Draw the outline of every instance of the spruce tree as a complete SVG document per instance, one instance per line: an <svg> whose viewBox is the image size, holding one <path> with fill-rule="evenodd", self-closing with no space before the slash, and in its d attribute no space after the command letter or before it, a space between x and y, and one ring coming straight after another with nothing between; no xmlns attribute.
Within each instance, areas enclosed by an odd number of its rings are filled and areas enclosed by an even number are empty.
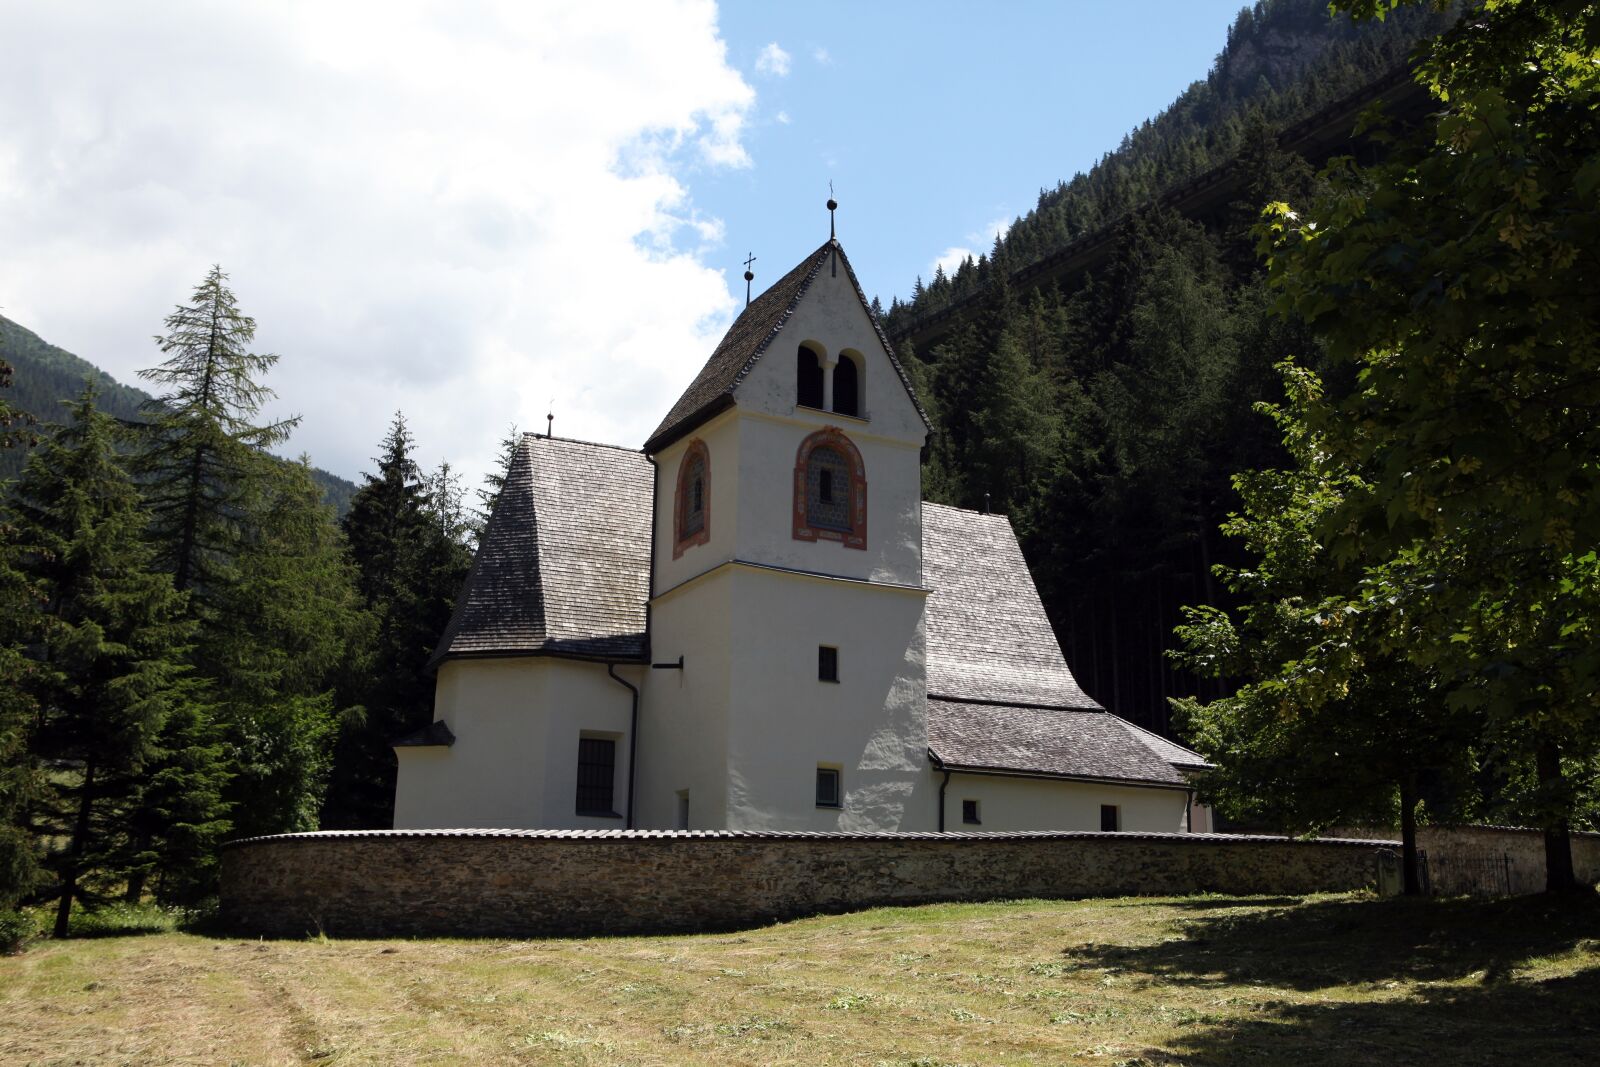
<svg viewBox="0 0 1600 1067"><path fill-rule="evenodd" d="M397 414L384 440L376 474L368 474L343 522L362 600L374 619L373 668L361 690L365 716L342 732L337 751L334 778L323 823L342 827L385 826L391 823L395 768L390 742L396 737L425 726L432 718L433 680L427 669L428 660L448 623L459 588L471 564L470 550L450 534L459 528L457 504L442 513L412 456L414 444L402 414Z"/></svg>
<svg viewBox="0 0 1600 1067"><path fill-rule="evenodd" d="M153 566L153 552L142 536L147 519L133 483L120 463L114 420L96 410L91 385L74 404L71 424L54 428L28 464L15 490L13 517L20 572L37 587L42 604L38 665L27 687L39 706L39 725L33 744L35 755L62 768L40 807L47 835L65 843L47 859L58 880L55 936L66 936L74 902L96 903L106 882L124 874L128 855L127 818L138 807L141 773L158 753L164 727L192 695L185 658L193 631L183 595L174 590L170 577ZM217 811L204 820L215 826Z"/></svg>
<svg viewBox="0 0 1600 1067"><path fill-rule="evenodd" d="M261 424L252 421L274 393L256 380L277 362L278 356L248 351L256 330L255 320L241 313L220 266L213 266L194 292L191 304L177 307L165 321L167 332L155 340L167 358L160 366L139 371L142 378L164 389L153 406L153 429L139 464L160 565L170 571L177 591L196 590L195 606L202 609L211 601L212 589L238 552L245 501L272 461L263 450L284 440L299 418Z"/></svg>
<svg viewBox="0 0 1600 1067"><path fill-rule="evenodd" d="M344 539L305 461L279 465L249 506L256 521L235 562L231 581L219 591L220 610L204 631L204 664L216 683L221 719L228 724L229 752L236 769L227 794L233 806L236 833L247 836L316 829L327 786L340 721L359 713L360 685L369 667L372 620L362 607L356 587L356 569L346 557Z"/></svg>

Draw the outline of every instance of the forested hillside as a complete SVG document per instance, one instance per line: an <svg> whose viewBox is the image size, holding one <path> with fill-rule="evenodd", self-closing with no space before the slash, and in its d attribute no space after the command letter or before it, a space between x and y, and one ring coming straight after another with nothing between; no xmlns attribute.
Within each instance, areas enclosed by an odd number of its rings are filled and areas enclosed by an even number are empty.
<svg viewBox="0 0 1600 1067"><path fill-rule="evenodd" d="M97 390L97 403L101 410L125 421L146 421L152 396L140 389L123 385L85 359L47 342L28 329L0 315L0 359L13 367L13 381L7 395L10 405L44 423L64 419L67 405L81 393L85 379L93 380ZM356 486L348 480L312 466L311 475L324 494L324 498L341 516L347 511ZM24 450L0 450L0 481L12 480L19 475L27 457Z"/></svg>
<svg viewBox="0 0 1600 1067"><path fill-rule="evenodd" d="M1169 109L1131 133L1092 170L1042 193L1037 206L984 256L917 288L911 302L895 304L884 317L938 426L924 480L929 499L1010 514L1075 673L1091 695L1126 717L1165 732L1169 697L1219 695L1227 686L1178 672L1165 658L1182 605L1221 602L1210 568L1238 551L1216 528L1237 505L1230 475L1279 461L1278 432L1251 404L1282 395L1274 364L1290 355L1314 355L1313 338L1272 316L1251 229L1268 201L1301 199L1315 186L1315 167L1280 145L1280 131L1376 83L1409 85L1392 76L1418 41L1445 28L1454 16L1421 8L1404 8L1383 22L1352 23L1346 16L1330 17L1324 0L1265 0L1240 13L1207 79L1194 84ZM1228 195L1209 211L1184 213L1165 193L1211 171ZM1100 249L1091 265L1074 273L1040 271L1038 264L1087 239ZM942 315L936 334L925 325Z"/></svg>

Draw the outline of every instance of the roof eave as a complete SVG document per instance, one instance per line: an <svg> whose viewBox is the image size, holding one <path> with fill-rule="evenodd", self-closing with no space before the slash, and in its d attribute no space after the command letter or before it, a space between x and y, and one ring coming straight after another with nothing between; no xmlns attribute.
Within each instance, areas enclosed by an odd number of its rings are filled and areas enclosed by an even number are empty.
<svg viewBox="0 0 1600 1067"><path fill-rule="evenodd" d="M448 660L531 658L547 658L604 664L641 664L649 662L648 652L641 652L636 655L616 655L588 654L539 648L533 649L477 650L445 653L432 659L425 670L432 675Z"/></svg>
<svg viewBox="0 0 1600 1067"><path fill-rule="evenodd" d="M946 771L988 776L1040 779L1159 788L1187 792L1191 788L1188 783L1125 777L1083 775L1037 770L995 767L959 763L941 759L931 747L928 754L941 771Z"/></svg>
<svg viewBox="0 0 1600 1067"><path fill-rule="evenodd" d="M682 419L660 431L644 444L642 451L648 455L656 455L676 441L693 432L722 412L734 406L734 399L731 390L720 394Z"/></svg>

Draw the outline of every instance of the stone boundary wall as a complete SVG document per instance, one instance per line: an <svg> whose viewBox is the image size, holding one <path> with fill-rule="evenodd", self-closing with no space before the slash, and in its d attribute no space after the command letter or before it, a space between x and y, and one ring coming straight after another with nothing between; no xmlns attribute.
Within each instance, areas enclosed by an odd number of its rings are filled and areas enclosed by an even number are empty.
<svg viewBox="0 0 1600 1067"><path fill-rule="evenodd" d="M1357 889L1375 884L1381 852L1397 848L1395 841L1317 840L1228 835L1056 832L981 834L446 830L325 832L248 839L225 846L222 859L222 918L237 934L296 937L319 931L338 936L576 936L721 930L876 906L1007 899L1143 895L1300 893Z"/></svg>
<svg viewBox="0 0 1600 1067"><path fill-rule="evenodd" d="M1448 895L1482 892L1493 885L1493 865L1505 861L1503 892L1515 895L1543 892L1546 885L1543 831L1531 828L1487 825L1429 825L1417 827L1418 848L1426 853L1433 892ZM1572 832L1571 847L1575 875L1581 884L1600 884L1600 833ZM1397 837L1399 832L1389 829L1347 828L1329 831L1329 837Z"/></svg>

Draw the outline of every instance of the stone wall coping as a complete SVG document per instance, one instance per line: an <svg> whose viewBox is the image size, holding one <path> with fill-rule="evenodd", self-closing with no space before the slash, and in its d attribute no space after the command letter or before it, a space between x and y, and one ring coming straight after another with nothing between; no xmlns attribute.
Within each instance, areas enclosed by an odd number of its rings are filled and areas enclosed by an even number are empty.
<svg viewBox="0 0 1600 1067"><path fill-rule="evenodd" d="M1280 835L1163 832L1051 831L971 832L823 831L752 830L744 831L510 829L506 828L454 828L450 829L333 830L251 837L224 842L223 850L264 843L317 842L340 840L480 839L566 840L635 842L640 841L755 841L759 840L909 842L969 841L974 842L1055 841L1065 840L1188 842L1198 844L1268 844L1299 843L1313 845L1398 848L1399 840L1356 838L1297 838Z"/></svg>

